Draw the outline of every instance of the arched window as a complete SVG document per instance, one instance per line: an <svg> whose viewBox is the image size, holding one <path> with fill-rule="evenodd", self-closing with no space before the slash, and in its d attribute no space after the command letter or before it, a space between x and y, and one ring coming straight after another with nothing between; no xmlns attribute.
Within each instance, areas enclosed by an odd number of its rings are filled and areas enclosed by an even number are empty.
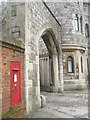
<svg viewBox="0 0 90 120"><path fill-rule="evenodd" d="M85 36L88 37L89 37L89 28L88 24L85 24Z"/></svg>
<svg viewBox="0 0 90 120"><path fill-rule="evenodd" d="M80 18L80 22L81 34L83 32L82 25L82 15Z"/></svg>
<svg viewBox="0 0 90 120"><path fill-rule="evenodd" d="M70 55L67 59L67 61L68 73L73 73L74 72L73 63L73 59Z"/></svg>
<svg viewBox="0 0 90 120"><path fill-rule="evenodd" d="M75 20L74 18L75 22L75 31L79 31L79 19L77 13L75 16Z"/></svg>

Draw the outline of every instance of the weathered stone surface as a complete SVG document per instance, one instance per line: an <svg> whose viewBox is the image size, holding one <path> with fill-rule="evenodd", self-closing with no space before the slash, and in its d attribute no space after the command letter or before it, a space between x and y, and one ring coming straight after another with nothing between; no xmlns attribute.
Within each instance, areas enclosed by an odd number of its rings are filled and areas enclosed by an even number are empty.
<svg viewBox="0 0 90 120"><path fill-rule="evenodd" d="M88 18L87 20L88 12L88 4L83 4L83 2L79 2L75 1L76 2L71 2L67 1L69 2L59 2L55 3L51 2L47 2L47 4L52 12L55 16L61 25L62 27L62 39L63 61L64 80L73 80L77 79L81 81L85 80L86 82L87 78L87 71L88 73L87 64L88 52L87 47L88 49L88 41L86 37L85 36L85 24L88 23ZM68 74L67 64L67 60L68 56L72 56L73 57L74 65L74 72L70 74L69 72ZM79 31L75 31L75 23L74 18L76 14L78 15L79 23ZM82 74L80 67L81 69L81 56L83 60L83 72ZM81 31L80 18L82 15L82 33Z"/></svg>
<svg viewBox="0 0 90 120"><path fill-rule="evenodd" d="M39 108L40 106L40 88L39 67L39 57L46 56L51 57L52 61L53 74L53 78L54 80L48 82L50 83L53 81L53 87L55 91L63 91L64 87L64 83L63 79L74 83L75 80L76 84L78 79L78 84L82 86L85 82L87 78L87 62L88 54L90 50L88 50L88 41L86 37L85 36L85 25L88 21L88 5L81 2L47 2L46 4L42 2L7 2L7 3L3 5L2 13L0 13L1 17L0 22L2 22L2 24L0 27L0 40L7 43L13 44L18 47L23 48L25 48L24 54L25 66L24 70L25 90L26 110L28 113L38 106ZM68 56L72 56L74 61L74 73L68 73L67 68L67 60ZM79 19L79 30L77 33L75 30L75 23L74 18L76 14L78 15ZM83 30L81 34L80 23L80 19L81 15L83 18ZM12 7L15 6L16 8L16 15L12 17ZM81 56L83 59L83 72L81 72ZM6 61L4 57L4 63L2 64L6 65ZM17 51L15 52L20 55ZM18 59L18 55L17 57L16 61Z"/></svg>
<svg viewBox="0 0 90 120"><path fill-rule="evenodd" d="M88 91L86 90L82 91L84 90L80 91L67 91L63 93L48 93L42 92L40 93L47 97L47 102L46 106L35 113L34 114L34 115L30 117L34 118L55 118L64 119L62 118L66 119L70 119L70 118L78 120L83 118L84 119L89 118L88 113Z"/></svg>
<svg viewBox="0 0 90 120"><path fill-rule="evenodd" d="M25 3L25 55L27 60L29 59L30 60L25 62L28 66L26 69L29 69L29 62L30 63L32 63L32 67L33 69L28 73L31 74L31 73L34 75L29 75L29 79L32 79L33 86L32 89L33 93L32 91L32 97L33 106L31 107L35 107L35 103L38 103L39 104L40 98L39 94L40 90L39 89L40 89L39 78L39 56L36 55L39 55L39 47L40 43L39 45L40 39L42 42L41 38L44 34L48 34L47 33L47 31L48 31L52 30L56 38L55 40L57 40L54 42L58 43L55 45L61 46L61 31L61 27L50 13L50 12L45 5L41 2L33 2L29 3ZM61 53L62 53L61 51L61 47L59 49L60 58L62 58ZM28 44L30 47L30 54L28 51ZM39 99L36 99L35 97L37 93L39 97L38 97ZM25 75L27 79L28 82L27 74ZM61 66L61 64L59 61L59 66ZM57 88L61 85L59 84L58 84ZM29 107L27 105L28 109L27 109L29 112ZM27 53L29 54L29 58L28 58ZM31 96L27 95L29 99L30 96L31 98ZM59 74L60 72L61 71L62 71L60 68ZM28 101L28 99L27 98L27 103ZM27 88L29 87L27 86L26 86ZM49 40L50 42L50 37ZM61 80L63 79L62 77ZM45 32L46 32L46 33L43 33ZM38 89L36 89L37 87ZM60 77L59 78L60 80ZM58 79L57 80L58 82Z"/></svg>

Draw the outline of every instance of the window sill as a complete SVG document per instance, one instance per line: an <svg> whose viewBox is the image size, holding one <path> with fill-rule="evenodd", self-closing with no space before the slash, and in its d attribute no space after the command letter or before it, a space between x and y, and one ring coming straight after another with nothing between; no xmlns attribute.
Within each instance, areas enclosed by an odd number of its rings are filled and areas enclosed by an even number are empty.
<svg viewBox="0 0 90 120"><path fill-rule="evenodd" d="M69 75L76 75L73 73L66 73Z"/></svg>

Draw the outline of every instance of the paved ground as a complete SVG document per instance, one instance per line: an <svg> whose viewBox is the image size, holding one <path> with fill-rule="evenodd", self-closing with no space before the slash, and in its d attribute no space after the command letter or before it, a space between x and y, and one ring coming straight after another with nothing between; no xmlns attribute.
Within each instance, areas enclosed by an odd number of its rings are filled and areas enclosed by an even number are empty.
<svg viewBox="0 0 90 120"><path fill-rule="evenodd" d="M62 93L53 93L41 92L41 94L46 96L47 103L45 107L36 112L32 117L33 118L88 118L88 93L87 95L88 91L86 90L82 90L84 91L74 91L70 92L70 91Z"/></svg>

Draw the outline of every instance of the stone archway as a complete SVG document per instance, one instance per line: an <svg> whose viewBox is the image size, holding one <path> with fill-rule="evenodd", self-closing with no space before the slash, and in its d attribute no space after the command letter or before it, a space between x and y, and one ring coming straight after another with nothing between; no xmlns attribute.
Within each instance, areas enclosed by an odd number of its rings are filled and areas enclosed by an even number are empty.
<svg viewBox="0 0 90 120"><path fill-rule="evenodd" d="M45 90L46 91L58 91L59 85L60 85L59 80L59 48L57 43L56 40L54 33L52 30L53 29L48 28L50 29L46 29L41 35L41 38L43 42L41 44L43 44L45 45L43 45L42 46L43 47L38 49L40 53L40 49L42 50L41 51L42 54L39 53L39 55L40 59L39 62L40 60L39 64L40 70L39 68L40 75L39 79L41 84L40 85L41 89ZM44 47L45 46L46 46L48 52L46 53L45 53L46 51ZM40 45L40 40L39 39L39 43ZM41 47L41 46L38 46L40 47Z"/></svg>
<svg viewBox="0 0 90 120"><path fill-rule="evenodd" d="M63 91L63 71L62 58L61 41L61 27L56 20L57 19L54 19L52 15L49 14L51 13L47 13L47 8L45 8L46 12L45 13L49 15L49 18L45 16L45 22L41 21L41 16L40 19L36 20L36 15L34 19L31 18L34 13L33 14L30 10L30 8L33 9L33 5L30 4L30 6L26 5L27 6L26 10L26 14L25 31L25 77L24 75L25 83L25 90L26 96L25 94L26 100L26 110L28 113L34 110L39 107L40 107L41 102L40 95L40 87L39 70L39 43L39 39L42 38L43 38L45 42L45 40L48 36L48 40L50 43L50 45L49 45L46 43L48 47L48 49L52 55L53 64L54 76L54 82L53 91L57 91L59 90ZM50 35L52 39L50 41ZM38 12L41 13L41 11ZM40 4L42 4L41 2ZM30 11L30 15L29 13ZM37 6L38 8L38 5ZM31 26L28 26L29 25Z"/></svg>

